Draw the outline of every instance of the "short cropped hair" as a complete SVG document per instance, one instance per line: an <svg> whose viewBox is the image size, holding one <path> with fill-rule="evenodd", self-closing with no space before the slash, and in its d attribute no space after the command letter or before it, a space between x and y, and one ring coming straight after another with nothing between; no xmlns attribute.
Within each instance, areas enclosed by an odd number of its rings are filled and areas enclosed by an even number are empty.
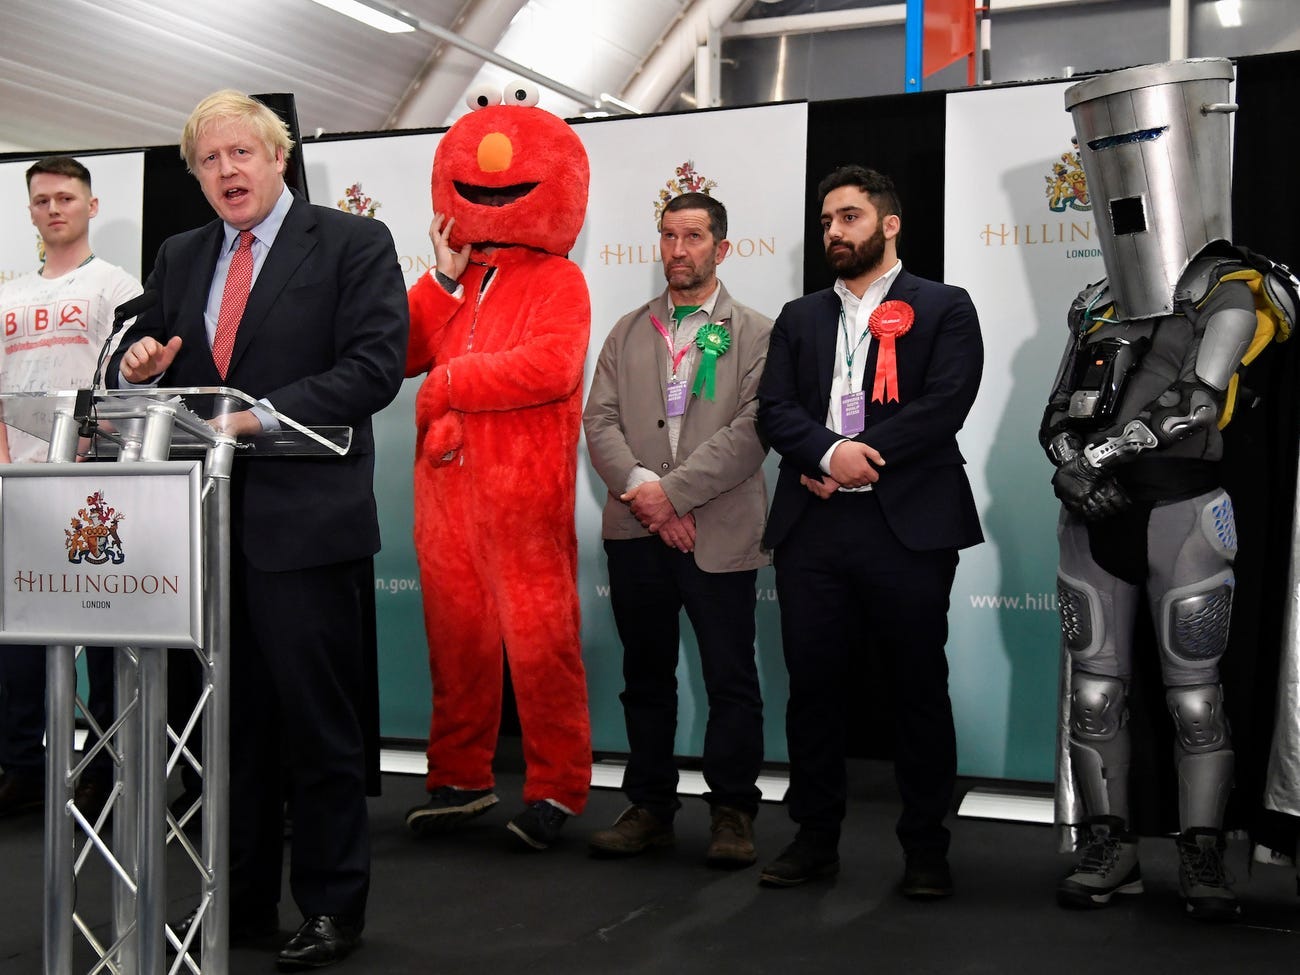
<svg viewBox="0 0 1300 975"><path fill-rule="evenodd" d="M39 174L50 174L78 179L85 184L87 192L91 192L91 175L88 169L76 159L68 156L49 156L36 161L26 172L26 181L29 191L33 177Z"/></svg>
<svg viewBox="0 0 1300 975"><path fill-rule="evenodd" d="M704 210L708 214L710 230L716 243L726 239L728 227L728 220L726 208L720 201L704 193L696 192L686 192L672 198L664 207L663 214L684 210Z"/></svg>
<svg viewBox="0 0 1300 975"><path fill-rule="evenodd" d="M837 168L822 180L818 187L819 205L824 202L827 195L834 190L846 186L855 186L868 195L880 218L891 214L901 217L901 204L892 179L876 170L859 165L851 164Z"/></svg>
<svg viewBox="0 0 1300 975"><path fill-rule="evenodd" d="M180 151L189 171L195 173L197 143L203 130L210 124L231 121L240 121L251 127L272 155L279 149L283 150L286 161L294 145L286 123L274 111L259 101L232 89L224 89L208 96L197 105L186 122L181 136Z"/></svg>

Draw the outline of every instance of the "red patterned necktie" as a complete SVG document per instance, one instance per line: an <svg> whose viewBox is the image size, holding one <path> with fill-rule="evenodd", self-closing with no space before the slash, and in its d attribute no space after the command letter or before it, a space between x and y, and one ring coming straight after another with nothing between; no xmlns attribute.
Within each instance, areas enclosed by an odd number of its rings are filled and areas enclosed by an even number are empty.
<svg viewBox="0 0 1300 975"><path fill-rule="evenodd" d="M240 231L238 245L230 263L222 297L217 326L212 345L212 353L215 365L222 379L226 378L236 335L247 301L251 287L253 274L253 264L252 245L255 235L250 231Z"/></svg>

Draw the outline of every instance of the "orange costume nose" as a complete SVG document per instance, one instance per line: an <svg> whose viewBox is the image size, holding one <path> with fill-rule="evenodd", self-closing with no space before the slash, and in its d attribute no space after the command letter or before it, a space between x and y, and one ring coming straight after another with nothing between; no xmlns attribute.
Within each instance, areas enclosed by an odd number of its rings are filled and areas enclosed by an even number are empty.
<svg viewBox="0 0 1300 975"><path fill-rule="evenodd" d="M477 153L478 165L483 172L501 172L507 170L511 164L513 153L513 147L509 137L499 132L491 132L484 136L480 142Z"/></svg>

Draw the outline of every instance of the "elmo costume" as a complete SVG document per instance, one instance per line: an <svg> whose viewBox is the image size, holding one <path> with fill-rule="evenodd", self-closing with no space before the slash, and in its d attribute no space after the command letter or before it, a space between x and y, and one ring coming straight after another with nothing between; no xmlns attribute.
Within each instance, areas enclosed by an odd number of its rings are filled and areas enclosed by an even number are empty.
<svg viewBox="0 0 1300 975"><path fill-rule="evenodd" d="M546 847L566 817L581 812L590 787L591 753L585 675L581 660L574 511L583 368L590 327L590 300L581 270L567 259L585 216L590 169L584 147L565 122L538 108L527 86L511 84L505 105L471 97L473 112L457 121L438 144L431 173L435 221L430 231L439 264L408 292L412 323L406 375L427 374L416 402L415 543L420 565L433 688L433 706L426 786L432 798L407 816L416 833L434 831L484 812L494 803L492 765L500 719L503 643L512 675L527 768L524 790L525 810L508 827L532 847Z"/></svg>

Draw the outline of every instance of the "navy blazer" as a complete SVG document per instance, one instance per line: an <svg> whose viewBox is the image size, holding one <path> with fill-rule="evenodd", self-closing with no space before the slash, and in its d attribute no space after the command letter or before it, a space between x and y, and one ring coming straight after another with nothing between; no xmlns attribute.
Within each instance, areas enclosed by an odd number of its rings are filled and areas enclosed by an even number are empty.
<svg viewBox="0 0 1300 975"><path fill-rule="evenodd" d="M266 572L300 569L370 556L379 550L379 530L373 490L374 444L370 418L394 399L403 379L409 319L404 283L390 231L383 223L294 199L250 293L224 381L217 373L205 331L204 313L223 236L221 220L165 240L145 287L158 293L158 304L140 316L124 336L107 370L110 385L116 385L122 356L131 343L149 334L162 343L179 334L184 344L158 385L165 387L228 386L269 401L276 410L306 425L350 425L354 431L352 449L342 458L237 458L232 479L233 533L250 563Z"/></svg>
<svg viewBox="0 0 1300 975"><path fill-rule="evenodd" d="M916 317L910 330L896 341L900 399L883 403L870 401L880 343L873 340L865 367L866 415L864 431L855 438L877 449L886 462L874 487L887 524L904 546L916 551L967 547L983 541L975 505L956 438L978 392L984 354L977 314L968 294L962 289L920 278L902 269L884 300L903 300L913 307ZM781 457L779 476L763 545L774 549L786 537L809 503L821 503L800 481L800 475L821 478L820 459L840 437L826 426L842 301L831 288L788 302L775 322L759 395L758 423L764 438Z"/></svg>

